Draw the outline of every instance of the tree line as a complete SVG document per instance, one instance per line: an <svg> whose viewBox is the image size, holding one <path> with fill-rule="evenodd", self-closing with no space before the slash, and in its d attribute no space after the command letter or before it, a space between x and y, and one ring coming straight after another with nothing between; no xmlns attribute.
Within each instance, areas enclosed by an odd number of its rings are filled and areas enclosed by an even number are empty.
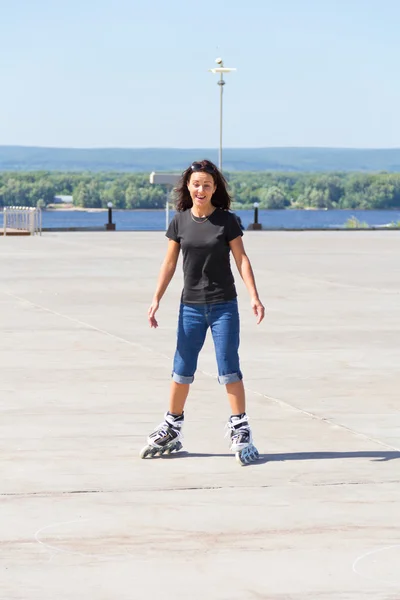
<svg viewBox="0 0 400 600"><path fill-rule="evenodd" d="M233 172L226 174L235 208L251 208L256 201L261 208L272 209L400 209L400 173L329 173ZM168 191L166 186L149 184L149 173L111 173L1 172L0 177L0 207L9 205L46 207L54 202L54 197L58 195L72 195L74 206L85 208L105 208L110 201L116 209L155 209L164 207Z"/></svg>

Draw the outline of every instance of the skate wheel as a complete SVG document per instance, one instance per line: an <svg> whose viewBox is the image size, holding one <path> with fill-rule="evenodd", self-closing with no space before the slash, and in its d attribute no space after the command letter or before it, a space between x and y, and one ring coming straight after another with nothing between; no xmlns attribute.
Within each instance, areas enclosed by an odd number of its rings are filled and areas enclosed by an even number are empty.
<svg viewBox="0 0 400 600"><path fill-rule="evenodd" d="M177 452L183 448L182 444L179 440L177 443L169 447L163 448L156 448L148 445L144 447L141 451L139 455L143 459L148 458L152 458L156 456L162 457L164 455L169 455L173 452Z"/></svg>
<svg viewBox="0 0 400 600"><path fill-rule="evenodd" d="M236 453L236 460L243 466L256 462L259 458L259 454L257 448L251 444L240 451Z"/></svg>
<svg viewBox="0 0 400 600"><path fill-rule="evenodd" d="M144 459L148 457L155 457L153 456L157 453L157 449L150 446L145 446L141 451L139 455L141 457L140 458Z"/></svg>
<svg viewBox="0 0 400 600"><path fill-rule="evenodd" d="M172 454L173 452L177 452L183 448L182 443L178 441L178 442L165 450L165 454L168 455Z"/></svg>

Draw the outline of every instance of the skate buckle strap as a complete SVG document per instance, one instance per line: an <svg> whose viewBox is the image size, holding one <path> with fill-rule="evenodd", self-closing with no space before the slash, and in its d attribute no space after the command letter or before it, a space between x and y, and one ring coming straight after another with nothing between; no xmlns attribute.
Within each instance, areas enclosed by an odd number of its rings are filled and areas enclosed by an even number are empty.
<svg viewBox="0 0 400 600"><path fill-rule="evenodd" d="M239 419L240 418L238 418L233 421L229 420L226 424L225 427L226 431L224 437L227 437L231 432L236 431L238 432L242 427L248 429L250 429L248 423L249 419L247 415L245 413L245 416Z"/></svg>
<svg viewBox="0 0 400 600"><path fill-rule="evenodd" d="M181 429L184 422L183 418L176 419L171 415L167 413L166 413L164 418L164 422L168 427L172 427L174 429L179 430Z"/></svg>
<svg viewBox="0 0 400 600"><path fill-rule="evenodd" d="M165 415L164 421L159 424L153 432L154 435L156 433L165 437L167 436L170 430L172 430L178 434L178 438L184 438L181 431L183 420L175 421L169 415Z"/></svg>

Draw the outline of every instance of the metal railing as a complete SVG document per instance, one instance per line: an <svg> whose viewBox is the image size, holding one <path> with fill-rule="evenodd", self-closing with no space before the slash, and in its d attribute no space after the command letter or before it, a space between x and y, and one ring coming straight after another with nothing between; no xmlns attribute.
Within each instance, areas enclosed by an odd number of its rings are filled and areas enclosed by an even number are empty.
<svg viewBox="0 0 400 600"><path fill-rule="evenodd" d="M7 229L11 230L26 231L33 235L42 234L42 217L40 208L31 207L10 206L4 207L3 216L4 237L7 234Z"/></svg>

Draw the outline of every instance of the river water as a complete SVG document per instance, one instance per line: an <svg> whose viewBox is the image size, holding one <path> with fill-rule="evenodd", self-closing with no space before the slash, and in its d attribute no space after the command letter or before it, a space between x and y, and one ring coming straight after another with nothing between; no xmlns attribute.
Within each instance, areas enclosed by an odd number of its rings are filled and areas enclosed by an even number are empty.
<svg viewBox="0 0 400 600"><path fill-rule="evenodd" d="M372 226L385 226L393 222L400 223L400 211L352 210L258 210L258 220L265 229L331 229L345 227L347 220L353 217ZM83 227L102 227L108 220L108 210L95 212L80 210L56 210L42 211L42 228L49 229ZM165 230L166 222L166 213L162 210L113 210L112 219L118 231L149 230ZM254 209L249 210L238 210L234 212L241 217L245 229L254 219ZM0 227L3 223L3 216L0 211ZM171 220L174 212L170 211L169 216Z"/></svg>

